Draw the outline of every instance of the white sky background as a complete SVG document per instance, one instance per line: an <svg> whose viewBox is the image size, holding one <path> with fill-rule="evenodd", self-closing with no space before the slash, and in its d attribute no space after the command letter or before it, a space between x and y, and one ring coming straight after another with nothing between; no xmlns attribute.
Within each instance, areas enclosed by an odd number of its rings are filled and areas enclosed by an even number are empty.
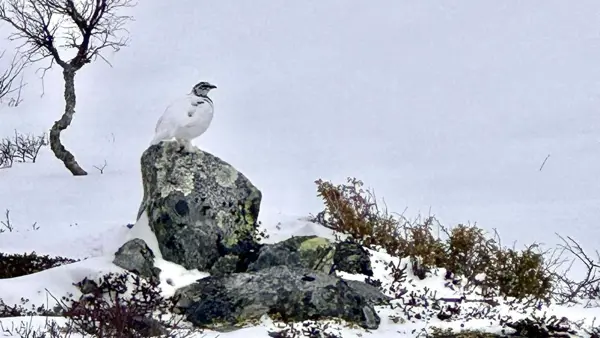
<svg viewBox="0 0 600 338"><path fill-rule="evenodd" d="M216 104L215 120L209 131L194 143L227 161L247 175L264 192L264 206L299 215L320 210L313 181L319 177L341 183L346 176L356 176L372 186L392 210L413 215L432 211L446 224L473 221L488 229L496 227L507 241L555 241L554 231L571 235L593 249L599 236L600 196L600 2L588 0L574 2L554 1L503 2L495 1L450 1L438 2L322 0L298 1L142 1L132 12L137 20L130 25L132 44L110 58L114 69L99 61L82 69L77 78L78 108L72 128L65 134L65 142L87 169L106 160L112 171L127 177L117 185L102 185L107 191L114 190L115 201L105 201L98 218L126 199L133 210L123 217L134 218L141 195L138 158L152 138L155 122L171 99L188 92L195 83L207 79L219 87L211 94ZM0 109L0 132L46 130L62 111L62 83L58 71L46 78L46 96L39 98L39 83L31 79L25 103L16 110ZM546 155L551 154L542 172L538 170ZM56 166L57 175L67 175L63 168Z"/></svg>

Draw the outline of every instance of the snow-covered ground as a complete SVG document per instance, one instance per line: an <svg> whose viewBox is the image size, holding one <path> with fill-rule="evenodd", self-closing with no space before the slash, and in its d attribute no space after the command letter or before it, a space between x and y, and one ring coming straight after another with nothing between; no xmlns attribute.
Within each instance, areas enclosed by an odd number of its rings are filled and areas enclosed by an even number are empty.
<svg viewBox="0 0 600 338"><path fill-rule="evenodd" d="M375 3L352 0L279 2L264 0L243 2L180 0L176 2L144 1L130 12L137 19L130 24L131 46L108 56L113 68L98 60L77 74L78 109L71 127L62 135L65 143L91 175L72 178L46 148L37 162L0 171L0 211L8 209L18 232L0 234L0 251L10 253L27 251L92 260L17 279L0 281L0 297L45 299L44 288L61 291L82 275L115 269L108 258L128 235L127 222L133 224L142 195L138 160L152 137L155 122L171 99L189 91L193 84L204 79L219 86L211 95L216 104L214 124L195 144L225 160L247 175L264 192L261 220L274 240L294 234L324 233L324 229L297 219L321 209L313 181L319 177L341 183L347 175L363 179L391 209L410 216L433 213L446 225L473 222L488 230L497 229L506 243L557 242L555 232L571 236L590 251L596 250L600 231L599 137L600 133L600 2L591 0L514 2L484 1L417 2L384 0ZM34 67L28 70L23 104L16 108L0 106L0 136L9 136L15 130L37 133L48 130L63 110L61 73L56 69L45 77L44 96ZM194 274L172 268L173 275L188 281ZM227 338L251 334L259 328L227 334ZM385 324L379 333L398 331L397 326ZM103 175L92 167L108 163ZM1 25L0 33L8 33L8 26ZM549 154L548 161L540 172L539 167ZM582 312L590 320L593 312Z"/></svg>

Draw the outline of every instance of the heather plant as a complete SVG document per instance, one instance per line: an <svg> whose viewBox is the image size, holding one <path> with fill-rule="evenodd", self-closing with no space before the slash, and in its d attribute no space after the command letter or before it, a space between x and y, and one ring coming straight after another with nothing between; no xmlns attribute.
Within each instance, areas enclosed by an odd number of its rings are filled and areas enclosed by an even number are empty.
<svg viewBox="0 0 600 338"><path fill-rule="evenodd" d="M451 229L440 226L432 216L416 222L410 222L400 215L389 212L386 206L380 205L373 191L364 187L363 182L355 178L348 178L346 184L333 185L333 183L321 180L316 180L318 196L324 201L324 209L313 217L313 221L344 235L364 246L373 250L383 250L392 256L413 258L413 273L423 279L429 270L436 268L443 268L447 271L446 278L465 277L469 283L479 286L488 292L484 296L507 296L519 299L528 298L549 300L553 289L553 275L543 253L534 245L518 250L501 246L498 234L490 236L482 229L476 226L459 225ZM392 271L400 271L400 267L393 267ZM403 278L405 274L396 274Z"/></svg>

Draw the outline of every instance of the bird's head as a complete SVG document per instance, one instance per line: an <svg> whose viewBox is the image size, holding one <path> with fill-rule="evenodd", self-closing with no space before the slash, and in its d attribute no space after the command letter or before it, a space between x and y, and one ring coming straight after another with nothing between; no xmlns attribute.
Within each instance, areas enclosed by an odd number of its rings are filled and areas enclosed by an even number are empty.
<svg viewBox="0 0 600 338"><path fill-rule="evenodd" d="M216 86L207 82L200 82L193 87L192 92L194 95L199 96L207 96L208 92L213 89L217 88Z"/></svg>

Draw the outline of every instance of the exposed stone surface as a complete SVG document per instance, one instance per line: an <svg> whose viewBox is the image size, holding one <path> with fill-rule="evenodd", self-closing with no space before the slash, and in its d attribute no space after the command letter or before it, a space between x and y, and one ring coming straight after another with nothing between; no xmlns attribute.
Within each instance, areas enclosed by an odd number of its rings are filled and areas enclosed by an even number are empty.
<svg viewBox="0 0 600 338"><path fill-rule="evenodd" d="M218 277L212 276L199 280L195 283L180 289L176 293L176 297L181 296L177 307L194 325L216 329L225 329L250 323L266 314L292 321L315 320L336 317L355 323L365 328L376 329L380 323L380 319L369 301L370 297L361 294L359 290L352 288L343 280L335 276L302 268L291 268L281 265L249 273L237 273Z"/></svg>
<svg viewBox="0 0 600 338"><path fill-rule="evenodd" d="M334 265L336 270L342 271L354 274L363 274L367 276L373 276L370 258L368 251L358 244L350 241L344 241L335 244L335 252L333 258Z"/></svg>
<svg viewBox="0 0 600 338"><path fill-rule="evenodd" d="M258 253L258 258L248 266L248 271L256 271L275 266L284 265L290 267L301 267L323 272L328 274L332 271L335 246L327 239L315 236L298 236L273 244L263 246Z"/></svg>
<svg viewBox="0 0 600 338"><path fill-rule="evenodd" d="M324 272L329 273L335 271L342 271L354 274L363 274L367 276L373 276L370 259L368 251L358 244L348 241L337 243L333 243L325 238L314 236L296 236L278 243L265 245L260 249L257 259L248 265L248 271L257 271L269 267L281 265L302 267Z"/></svg>
<svg viewBox="0 0 600 338"><path fill-rule="evenodd" d="M149 226L156 236L163 258L183 266L188 269L209 270L220 257L230 254L238 256L257 251L259 247L251 234L256 227L262 193L242 174L221 159L196 148L191 152L182 152L177 142L162 142L148 148L142 156L141 162L144 196L138 215L138 220L143 211L147 213ZM252 260L245 257L240 257L240 270Z"/></svg>
<svg viewBox="0 0 600 338"><path fill-rule="evenodd" d="M115 257L113 261L114 264L124 269L146 278L158 280L160 272L160 269L154 267L154 259L155 257L152 251L142 239L135 238L127 242L122 246L118 250L115 254Z"/></svg>
<svg viewBox="0 0 600 338"><path fill-rule="evenodd" d="M358 245L349 242L335 243L318 236L298 236L275 244L263 245L258 243L256 237L257 222L262 194L247 178L221 159L198 149L182 152L177 142L162 142L148 148L141 157L144 197L139 210L138 219L145 213L148 219L148 226L155 235L163 258L187 268L210 272L211 276L179 289L175 296L180 297L177 308L194 325L221 330L225 330L251 323L266 314L288 321L296 321L340 318L370 329L378 328L380 320L373 307L390 300L375 287L359 281L345 281L335 275L335 270L372 276L369 253ZM152 252L142 240L136 239L125 244L115 255L115 264L143 276L157 276Z"/></svg>
<svg viewBox="0 0 600 338"><path fill-rule="evenodd" d="M221 276L233 273L237 271L238 269L239 258L234 255L227 255L219 258L215 263L210 270L209 273L214 276Z"/></svg>
<svg viewBox="0 0 600 338"><path fill-rule="evenodd" d="M364 297L369 304L374 305L380 305L387 304L392 298L382 293L380 289L376 287L360 281L350 280L345 281L351 289Z"/></svg>

